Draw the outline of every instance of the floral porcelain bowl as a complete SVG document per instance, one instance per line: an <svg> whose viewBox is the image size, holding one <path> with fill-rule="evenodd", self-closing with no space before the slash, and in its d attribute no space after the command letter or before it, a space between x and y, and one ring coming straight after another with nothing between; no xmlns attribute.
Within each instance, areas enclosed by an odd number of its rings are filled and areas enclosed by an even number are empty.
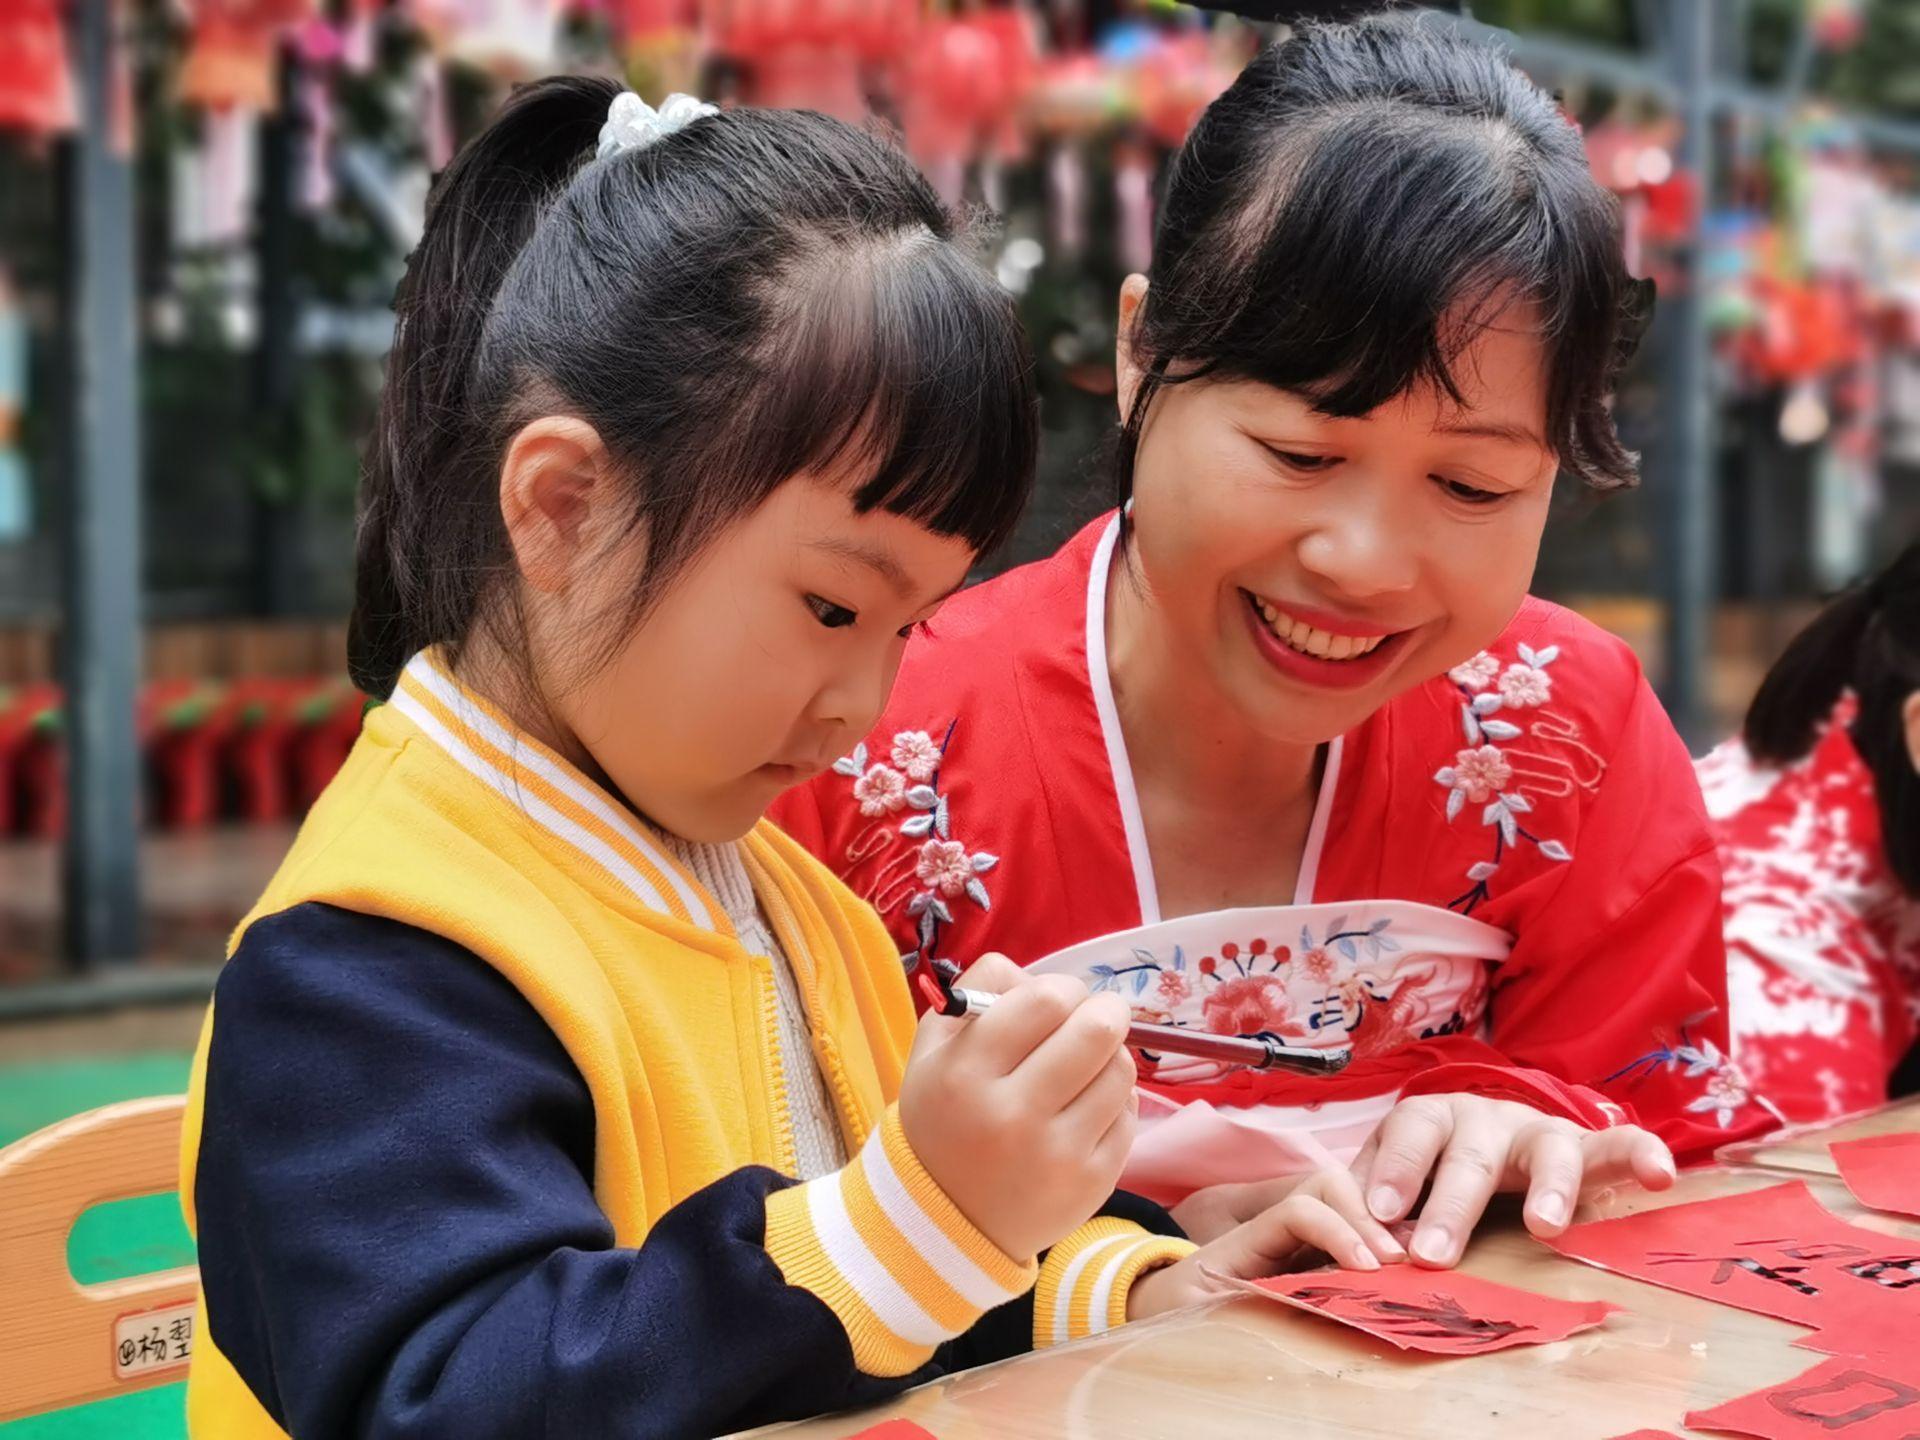
<svg viewBox="0 0 1920 1440"><path fill-rule="evenodd" d="M1350 1050L1360 1060L1414 1040L1452 1034L1480 1035L1484 1030L1490 968L1506 960L1512 942L1506 932L1456 913L1410 902L1371 902L1237 909L1182 917L1105 936L1057 952L1028 967L1034 972L1075 974L1096 991L1114 991L1128 1000L1135 1019L1220 1034L1271 1034L1293 1045ZM1136 1143L1121 1181L1125 1188L1171 1205L1201 1185L1270 1178L1347 1163L1396 1098L1392 1093L1302 1106L1213 1104L1203 1097L1178 1102L1145 1090ZM1218 1064L1172 1055L1141 1054L1142 1079L1202 1089L1227 1073Z"/></svg>
<svg viewBox="0 0 1920 1440"><path fill-rule="evenodd" d="M1506 932L1455 913L1407 901L1252 908L1202 913L1101 937L1050 955L1029 968L1036 973L1068 973L1083 979L1093 991L1115 991L1128 1000L1136 1020L1229 1035L1269 1034L1295 1045L1350 1050L1358 1060L1419 1039L1478 1030L1485 1011L1488 966L1504 961L1511 945ZM1190 1084L1220 1071L1217 1065L1168 1056L1142 1060L1146 1078Z"/></svg>

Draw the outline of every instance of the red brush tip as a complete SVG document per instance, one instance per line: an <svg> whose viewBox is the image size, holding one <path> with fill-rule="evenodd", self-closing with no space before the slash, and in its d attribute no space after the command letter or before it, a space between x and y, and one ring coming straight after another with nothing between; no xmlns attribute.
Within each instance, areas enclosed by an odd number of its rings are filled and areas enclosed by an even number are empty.
<svg viewBox="0 0 1920 1440"><path fill-rule="evenodd" d="M937 979L923 970L916 977L915 983L928 1009L935 1013L945 1013L950 1006L950 998Z"/></svg>

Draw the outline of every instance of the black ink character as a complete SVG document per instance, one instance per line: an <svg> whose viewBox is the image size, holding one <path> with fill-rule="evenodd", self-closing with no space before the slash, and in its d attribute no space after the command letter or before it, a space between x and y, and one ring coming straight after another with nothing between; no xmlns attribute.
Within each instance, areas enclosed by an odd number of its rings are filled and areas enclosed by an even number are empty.
<svg viewBox="0 0 1920 1440"><path fill-rule="evenodd" d="M1425 1304L1393 1300L1368 1291L1313 1287L1294 1291L1295 1298L1325 1310L1336 1301L1348 1297L1370 1313L1380 1329L1413 1338L1432 1339L1454 1339L1483 1347L1535 1327L1517 1322L1477 1318L1467 1313L1456 1298L1441 1294L1430 1295Z"/></svg>
<svg viewBox="0 0 1920 1440"><path fill-rule="evenodd" d="M1920 1284L1920 1256L1893 1256L1863 1262L1845 1267L1846 1273L1888 1289L1903 1289Z"/></svg>
<svg viewBox="0 0 1920 1440"><path fill-rule="evenodd" d="M1737 1271L1744 1271L1765 1280L1783 1285L1801 1294L1811 1297L1820 1294L1817 1287L1794 1277L1808 1268L1805 1264L1769 1266L1748 1256L1705 1256L1676 1252L1649 1252L1648 1263L1652 1265L1666 1265L1700 1263L1717 1265L1710 1284L1725 1284Z"/></svg>
<svg viewBox="0 0 1920 1440"><path fill-rule="evenodd" d="M1778 1389L1767 1396L1768 1403L1781 1413L1831 1431L1840 1431L1879 1415L1920 1402L1920 1389L1858 1369L1845 1371L1820 1384L1792 1390ZM1805 1402L1825 1397L1856 1398L1848 1393L1858 1386L1869 1390L1851 1410L1835 1413L1807 1408Z"/></svg>

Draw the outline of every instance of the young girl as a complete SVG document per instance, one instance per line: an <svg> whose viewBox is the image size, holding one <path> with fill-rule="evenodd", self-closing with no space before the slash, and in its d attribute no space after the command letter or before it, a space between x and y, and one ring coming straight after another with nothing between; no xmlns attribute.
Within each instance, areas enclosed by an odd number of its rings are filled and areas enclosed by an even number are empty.
<svg viewBox="0 0 1920 1440"><path fill-rule="evenodd" d="M1701 762L1698 772L1717 831L1726 879L1724 907L1736 1056L1745 1075L1794 1122L1818 1122L1886 1101L1890 1079L1914 1045L1920 1013L1920 544L1914 544L1875 578L1840 597L1795 639L1768 675L1749 710L1742 733Z"/></svg>
<svg viewBox="0 0 1920 1440"><path fill-rule="evenodd" d="M1335 1079L1153 1066L1128 1185L1172 1203L1208 1182L1251 1181L1359 1158L1376 1216L1398 1221L1432 1178L1413 1243L1416 1259L1451 1264L1496 1187L1529 1188L1528 1224L1550 1234L1566 1223L1583 1178L1666 1183L1672 1149L1698 1154L1767 1120L1727 1066L1718 864L1687 755L1622 642L1527 592L1558 472L1604 490L1633 480L1607 407L1633 318L1614 205L1590 174L1576 130L1504 57L1412 22L1305 27L1259 56L1203 116L1171 167L1149 277L1132 276L1121 294L1119 506L1044 561L963 596L910 646L893 699L869 741L774 814L877 906L909 957L1044 956L1163 1021L1351 1050L1356 1061Z"/></svg>
<svg viewBox="0 0 1920 1440"><path fill-rule="evenodd" d="M1306 1193L1197 1254L1150 1204L1108 1195L1131 1138L1133 1078L1117 1002L986 959L968 982L1010 992L983 1020L915 1026L897 956L875 916L759 815L779 790L813 773L877 715L908 634L1013 522L1031 473L1035 431L1029 369L1008 301L968 259L930 189L899 153L823 116L704 108L679 96L658 114L601 80L553 80L521 92L446 173L399 301L400 324L367 477L352 660L362 686L387 697L235 942L197 1058L184 1141L182 1194L197 1231L204 1303L189 1387L189 1425L200 1436L703 1435L870 1400L939 1371L1179 1305L1202 1292L1201 1269L1267 1274L1306 1241L1362 1267L1395 1250L1347 1185Z"/></svg>

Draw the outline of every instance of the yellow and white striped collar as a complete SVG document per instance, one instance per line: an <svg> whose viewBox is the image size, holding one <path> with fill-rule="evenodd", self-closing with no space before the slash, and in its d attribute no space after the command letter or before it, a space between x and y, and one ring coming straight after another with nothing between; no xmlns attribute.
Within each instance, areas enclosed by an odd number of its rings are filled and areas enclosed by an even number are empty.
<svg viewBox="0 0 1920 1440"><path fill-rule="evenodd" d="M733 931L722 906L648 831L632 812L553 750L514 728L501 712L459 682L436 649L418 654L405 668L389 703L456 764L512 805L536 829L603 874L616 888L649 910L699 928L730 936Z"/></svg>

